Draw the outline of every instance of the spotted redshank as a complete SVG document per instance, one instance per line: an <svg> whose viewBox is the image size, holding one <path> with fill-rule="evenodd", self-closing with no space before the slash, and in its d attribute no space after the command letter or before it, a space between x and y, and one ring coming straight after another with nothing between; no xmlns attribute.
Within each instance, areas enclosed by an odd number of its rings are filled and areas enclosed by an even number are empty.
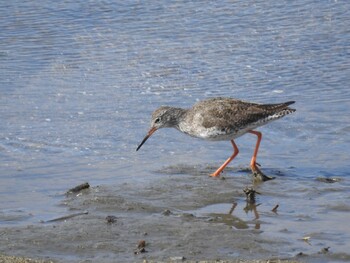
<svg viewBox="0 0 350 263"><path fill-rule="evenodd" d="M231 98L224 98L220 97L203 100L197 103L190 109L185 109L167 106L163 106L155 110L152 115L151 122L151 128L136 150L137 152L150 136L157 130L161 128L175 128L180 131L191 136L208 140L215 141L230 140L235 152L210 176L218 177L224 169L237 155L239 151L234 139L248 133L258 136L255 148L250 164L253 174L262 176L263 181L273 178L264 175L258 167L256 161L259 148L262 137L262 133L253 129L283 117L295 111L295 109L287 107L295 102L289 101L284 103L272 104L259 104Z"/></svg>

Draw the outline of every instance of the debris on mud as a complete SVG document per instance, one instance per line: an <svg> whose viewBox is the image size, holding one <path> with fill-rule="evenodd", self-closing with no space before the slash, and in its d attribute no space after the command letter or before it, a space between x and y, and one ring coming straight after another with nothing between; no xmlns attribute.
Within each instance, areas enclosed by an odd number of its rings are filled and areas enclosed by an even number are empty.
<svg viewBox="0 0 350 263"><path fill-rule="evenodd" d="M140 240L138 243L138 245L136 249L134 250L134 254L137 255L141 253L143 253L148 252L145 249L146 245L146 241L144 240Z"/></svg>
<svg viewBox="0 0 350 263"><path fill-rule="evenodd" d="M169 216L173 214L169 209L165 209L162 213L162 215L167 216Z"/></svg>
<svg viewBox="0 0 350 263"><path fill-rule="evenodd" d="M112 224L117 222L117 217L112 215L108 215L105 219L108 224Z"/></svg>
<svg viewBox="0 0 350 263"><path fill-rule="evenodd" d="M257 166L261 167L262 166L258 163L255 164L258 165L251 169L253 173L253 182L255 183L259 183L275 179L275 177L268 176L263 173Z"/></svg>
<svg viewBox="0 0 350 263"><path fill-rule="evenodd" d="M88 182L81 184L73 188L69 189L66 193L66 194L70 194L77 193L85 189L91 188L90 187L90 186Z"/></svg>
<svg viewBox="0 0 350 263"><path fill-rule="evenodd" d="M310 236L306 236L301 239L301 240L308 244L309 245L311 245L310 241L311 237Z"/></svg>
<svg viewBox="0 0 350 263"><path fill-rule="evenodd" d="M237 206L237 203L235 202L233 202L231 207L229 211L229 214L233 215L232 214L234 210Z"/></svg>
<svg viewBox="0 0 350 263"><path fill-rule="evenodd" d="M277 213L277 210L279 206L279 204L275 205L275 206L271 211L275 213Z"/></svg>
<svg viewBox="0 0 350 263"><path fill-rule="evenodd" d="M256 191L251 187L246 187L243 191L246 195L246 199L248 203L253 204L256 202L256 194L260 194L260 193Z"/></svg>
<svg viewBox="0 0 350 263"><path fill-rule="evenodd" d="M303 257L308 256L308 255L302 252L298 252L300 253L296 254L296 257Z"/></svg>
<svg viewBox="0 0 350 263"><path fill-rule="evenodd" d="M325 247L321 249L320 252L317 253L321 254L325 254L329 253L329 251L330 247Z"/></svg>
<svg viewBox="0 0 350 263"><path fill-rule="evenodd" d="M71 218L82 215L87 215L88 213L88 211L86 211L82 212L76 213L61 217L53 219L46 221L40 221L43 223L48 223L60 221L64 221Z"/></svg>
<svg viewBox="0 0 350 263"><path fill-rule="evenodd" d="M317 181L325 183L334 183L339 182L342 180L339 178L323 177L319 177L315 179L317 180Z"/></svg>

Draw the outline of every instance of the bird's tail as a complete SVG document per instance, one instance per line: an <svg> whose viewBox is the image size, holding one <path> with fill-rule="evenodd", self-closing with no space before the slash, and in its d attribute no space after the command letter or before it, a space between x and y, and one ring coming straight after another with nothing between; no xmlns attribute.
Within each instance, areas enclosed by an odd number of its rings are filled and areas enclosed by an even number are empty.
<svg viewBox="0 0 350 263"><path fill-rule="evenodd" d="M275 104L263 104L264 109L269 110L273 112L276 112L284 110L292 110L293 113L295 110L288 107L290 105L295 103L295 101L289 101L287 102Z"/></svg>

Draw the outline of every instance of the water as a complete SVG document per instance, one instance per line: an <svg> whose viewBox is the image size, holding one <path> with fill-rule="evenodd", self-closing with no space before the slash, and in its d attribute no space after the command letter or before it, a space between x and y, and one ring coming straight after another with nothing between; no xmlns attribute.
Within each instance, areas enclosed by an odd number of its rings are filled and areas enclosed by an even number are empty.
<svg viewBox="0 0 350 263"><path fill-rule="evenodd" d="M285 1L183 2L153 1L149 2L115 1L12 1L0 3L0 181L0 226L21 226L56 217L67 210L60 203L66 190L85 181L93 185L119 185L123 183L157 181L161 169L178 165L199 166L207 165L216 166L229 156L232 148L228 142L211 143L191 138L172 130L161 130L148 140L139 153L134 150L147 131L151 112L161 104L188 107L197 101L208 97L227 96L264 103L295 100L296 113L262 128L263 140L258 161L266 168L284 170L294 166L293 171L286 173L287 187L312 195L320 187L316 177L340 177L341 183L332 184L331 205L322 190L310 207L325 206L334 217L348 218L349 182L350 110L350 3L346 1ZM255 138L247 135L236 140L241 153L231 166L248 164ZM349 243L350 231L344 228L343 241ZM288 199L293 205L293 191ZM302 214L303 208L294 207Z"/></svg>

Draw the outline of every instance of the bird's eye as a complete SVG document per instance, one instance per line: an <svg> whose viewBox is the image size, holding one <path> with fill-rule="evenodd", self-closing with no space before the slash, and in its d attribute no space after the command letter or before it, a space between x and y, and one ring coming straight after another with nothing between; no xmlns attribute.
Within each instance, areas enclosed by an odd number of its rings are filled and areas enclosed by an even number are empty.
<svg viewBox="0 0 350 263"><path fill-rule="evenodd" d="M160 122L160 118L157 118L155 121L155 123L159 123Z"/></svg>

